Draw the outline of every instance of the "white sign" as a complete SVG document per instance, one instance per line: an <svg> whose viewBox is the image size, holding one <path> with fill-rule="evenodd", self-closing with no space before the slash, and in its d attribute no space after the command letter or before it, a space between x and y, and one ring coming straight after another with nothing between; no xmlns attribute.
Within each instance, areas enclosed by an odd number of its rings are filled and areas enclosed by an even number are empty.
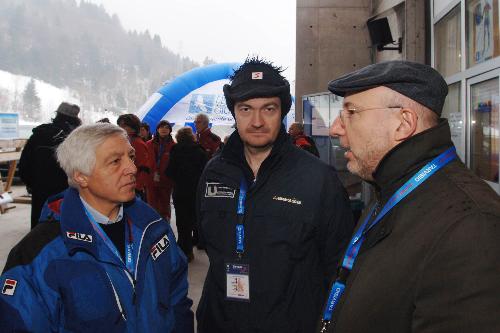
<svg viewBox="0 0 500 333"><path fill-rule="evenodd" d="M19 138L19 115L15 113L0 113L0 139L12 139Z"/></svg>

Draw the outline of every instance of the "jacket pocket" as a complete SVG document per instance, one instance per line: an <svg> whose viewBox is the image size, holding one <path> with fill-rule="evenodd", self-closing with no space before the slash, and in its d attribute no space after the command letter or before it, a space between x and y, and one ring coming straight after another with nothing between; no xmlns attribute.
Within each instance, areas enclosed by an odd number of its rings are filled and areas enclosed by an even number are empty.
<svg viewBox="0 0 500 333"><path fill-rule="evenodd" d="M126 326L125 323L126 317L119 301L118 295L113 291L113 287L104 269L95 263L84 261L66 261L55 263L48 270L48 274L57 274L58 288L61 295L62 309L62 316L64 324L64 328L73 332L123 332Z"/></svg>
<svg viewBox="0 0 500 333"><path fill-rule="evenodd" d="M258 230L264 246L274 248L283 248L286 252L290 260L300 260L304 258L311 249L314 244L314 240L317 235L317 229L312 220L312 215L308 212L293 209L266 207L258 207L255 212L255 224L258 225Z"/></svg>
<svg viewBox="0 0 500 333"><path fill-rule="evenodd" d="M235 241L235 227L237 219L236 212L236 199L232 198L204 198L201 203L200 212L200 224L202 236L205 240L207 246L217 251L222 251L233 244Z"/></svg>

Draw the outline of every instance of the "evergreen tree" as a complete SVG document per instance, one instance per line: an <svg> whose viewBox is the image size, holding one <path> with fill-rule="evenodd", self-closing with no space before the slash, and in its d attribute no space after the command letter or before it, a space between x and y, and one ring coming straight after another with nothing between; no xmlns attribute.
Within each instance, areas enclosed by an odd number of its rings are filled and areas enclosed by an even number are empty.
<svg viewBox="0 0 500 333"><path fill-rule="evenodd" d="M100 109L103 105L132 110L136 109L144 103L149 95L155 91L163 81L198 66L193 60L174 53L163 44L160 37L149 32L125 31L116 15L110 16L102 6L88 1L66 0L0 0L0 69L13 73L37 78L58 87L67 87L77 93L81 102L91 109ZM21 92L12 104L14 108L23 111L23 100ZM28 108L25 108L27 119L32 119L33 115L28 116Z"/></svg>
<svg viewBox="0 0 500 333"><path fill-rule="evenodd" d="M41 120L41 103L36 90L36 84L34 80L35 79L31 79L27 85L24 91L22 96L23 114L23 118L27 120L36 122Z"/></svg>
<svg viewBox="0 0 500 333"><path fill-rule="evenodd" d="M204 67L205 66L213 64L216 64L216 61L215 61L207 56L206 56L203 62Z"/></svg>

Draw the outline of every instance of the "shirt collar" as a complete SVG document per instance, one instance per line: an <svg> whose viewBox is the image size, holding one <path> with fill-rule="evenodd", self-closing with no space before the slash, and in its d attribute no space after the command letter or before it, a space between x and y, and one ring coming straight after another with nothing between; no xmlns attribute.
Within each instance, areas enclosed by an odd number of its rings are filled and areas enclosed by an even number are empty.
<svg viewBox="0 0 500 333"><path fill-rule="evenodd" d="M114 223L119 221L122 220L123 216L123 204L120 205L119 211L115 219L111 220L106 216L102 214L95 209L89 204L80 196L80 198L85 208L92 216L97 223L101 224L105 224L105 225Z"/></svg>

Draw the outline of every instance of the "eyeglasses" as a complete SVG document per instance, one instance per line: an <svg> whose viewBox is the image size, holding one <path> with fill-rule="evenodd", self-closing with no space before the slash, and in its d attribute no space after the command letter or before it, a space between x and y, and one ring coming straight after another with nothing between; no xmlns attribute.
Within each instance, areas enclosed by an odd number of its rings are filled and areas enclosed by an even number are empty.
<svg viewBox="0 0 500 333"><path fill-rule="evenodd" d="M392 106L387 107L377 107L361 109L357 109L356 107L352 107L344 108L341 111L339 115L340 121L342 126L345 126L347 118L351 118L355 113L360 113L366 111L372 110L393 109L400 109L403 107L399 106Z"/></svg>

